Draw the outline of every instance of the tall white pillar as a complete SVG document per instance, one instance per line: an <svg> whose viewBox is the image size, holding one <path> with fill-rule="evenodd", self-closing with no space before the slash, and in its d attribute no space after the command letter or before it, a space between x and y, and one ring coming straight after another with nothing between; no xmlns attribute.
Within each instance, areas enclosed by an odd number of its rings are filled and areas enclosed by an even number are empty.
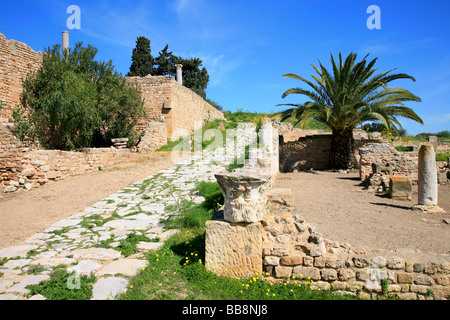
<svg viewBox="0 0 450 320"><path fill-rule="evenodd" d="M418 169L418 201L419 205L434 206L438 205L438 190L437 171L436 164L435 153L434 149L432 145L422 145L419 150Z"/></svg>
<svg viewBox="0 0 450 320"><path fill-rule="evenodd" d="M178 83L182 85L182 64L178 64L174 65L176 66L176 79Z"/></svg>
<svg viewBox="0 0 450 320"><path fill-rule="evenodd" d="M62 43L63 55L65 51L69 49L69 32L67 31L62 31Z"/></svg>

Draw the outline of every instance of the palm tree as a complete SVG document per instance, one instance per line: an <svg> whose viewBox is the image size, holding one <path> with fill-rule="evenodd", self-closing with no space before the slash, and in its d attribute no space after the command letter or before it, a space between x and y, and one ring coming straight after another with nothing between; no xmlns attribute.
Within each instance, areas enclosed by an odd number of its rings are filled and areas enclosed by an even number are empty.
<svg viewBox="0 0 450 320"><path fill-rule="evenodd" d="M340 52L338 65L331 54L332 74L319 62L320 68L312 65L318 75L311 75L315 82L310 81L300 76L293 74L286 74L282 77L297 79L307 84L312 89L292 88L283 93L282 99L291 94L299 94L308 97L310 101L300 104L282 104L278 106L289 106L294 107L276 114L284 121L288 119L295 119L303 128L312 118L322 122L332 130L332 137L330 153L330 165L337 169L352 168L352 155L354 151L353 129L365 122L377 121L383 124L387 129L396 131L402 128L396 117L404 117L423 124L422 119L411 109L404 106L404 101L421 101L421 99L405 89L396 87L388 88L387 84L393 80L402 79L409 79L416 81L413 77L402 73L390 74L394 69L376 75L372 75L377 69L373 67L377 59L376 58L367 63L366 59L368 55L361 61L355 64L356 54L351 52L344 61Z"/></svg>

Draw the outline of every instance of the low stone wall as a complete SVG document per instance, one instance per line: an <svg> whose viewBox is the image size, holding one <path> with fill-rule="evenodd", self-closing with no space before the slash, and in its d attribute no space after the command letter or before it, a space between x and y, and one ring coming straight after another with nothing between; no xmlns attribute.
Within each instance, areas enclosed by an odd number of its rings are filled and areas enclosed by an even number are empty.
<svg viewBox="0 0 450 320"><path fill-rule="evenodd" d="M280 172L291 172L297 170L322 169L328 168L329 164L329 154L331 142L331 134L325 134L320 134L309 136L299 138L297 141L292 141L280 144Z"/></svg>
<svg viewBox="0 0 450 320"><path fill-rule="evenodd" d="M372 174L372 163L384 164L389 163L392 167L392 175L403 177L410 177L416 184L418 177L418 152L411 152L405 153L397 151L395 148L385 143L383 144L377 143L375 144L368 144L361 148L359 148L360 158L360 176L361 180L364 180Z"/></svg>
<svg viewBox="0 0 450 320"><path fill-rule="evenodd" d="M331 143L331 133L322 133L301 137L296 141L289 141L284 143L280 143L280 171L285 172L292 172L296 170L306 170L313 169L320 170L329 168L329 158ZM361 135L361 130L354 130L354 147L355 151L353 157L353 164L355 168L360 168L360 158L359 149L369 144L386 142L384 139L378 138L372 138L365 135Z"/></svg>
<svg viewBox="0 0 450 320"><path fill-rule="evenodd" d="M268 273L275 278L288 278L301 283L307 282L314 289L331 290L342 293L357 294L365 298L378 298L383 292L382 280L387 278L385 287L389 296L397 296L402 299L450 299L450 258L446 256L430 255L413 252L391 252L378 249L361 247L353 248L348 244L340 244L335 241L325 239L308 223L300 215L286 211L281 213L269 213L262 222L263 228L263 245L262 255L264 272Z"/></svg>
<svg viewBox="0 0 450 320"><path fill-rule="evenodd" d="M80 175L90 171L100 170L99 168L107 168L125 160L130 156L130 149L100 148L87 148L80 151L38 150L27 148L21 141L14 137L6 126L0 124L0 169L1 177L0 186L7 192L13 192L19 189L30 189L36 186L45 184L50 181L60 180L71 176Z"/></svg>

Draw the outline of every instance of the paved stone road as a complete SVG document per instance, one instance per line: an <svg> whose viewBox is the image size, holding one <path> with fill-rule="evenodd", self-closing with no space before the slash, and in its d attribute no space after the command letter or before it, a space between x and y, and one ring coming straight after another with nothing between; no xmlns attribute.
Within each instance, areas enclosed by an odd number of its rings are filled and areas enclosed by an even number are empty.
<svg viewBox="0 0 450 320"><path fill-rule="evenodd" d="M73 215L54 224L41 232L29 237L23 245L0 249L0 260L7 258L7 262L0 266L0 300L14 300L27 299L25 295L30 292L25 286L49 279L50 269L61 264L67 265L69 271L74 271L78 274L95 274L97 280L93 288L93 300L113 299L118 294L127 290L129 280L127 277L135 275L138 271L147 266L148 261L144 259L142 252L157 249L177 230L164 230L164 220L176 213L176 204L184 199L200 203L205 199L195 191L196 184L201 181L216 181L214 174L222 171L236 156L222 147L202 154L194 156L143 180L138 181ZM127 238L132 233L145 236L155 242L142 241L138 243L139 253L126 258L117 249L121 240ZM251 125L240 125L237 136L250 136L254 129ZM37 265L46 269L35 274L26 271L35 270ZM98 245L106 242L110 244L105 248ZM29 299L45 299L41 296L34 296ZM249 144L241 139L238 143Z"/></svg>

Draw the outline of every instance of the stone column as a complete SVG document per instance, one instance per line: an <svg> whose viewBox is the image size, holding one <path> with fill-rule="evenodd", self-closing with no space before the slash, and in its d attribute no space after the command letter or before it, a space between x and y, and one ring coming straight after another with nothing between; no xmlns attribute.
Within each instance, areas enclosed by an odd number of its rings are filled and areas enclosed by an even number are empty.
<svg viewBox="0 0 450 320"><path fill-rule="evenodd" d="M229 174L216 174L215 176L218 182L224 198L224 204L223 208L224 212L224 220L231 222L243 222L250 223L262 221L266 213L265 207L266 203L266 199L265 191L269 188L270 177L261 175L253 175L242 173L231 173Z"/></svg>
<svg viewBox="0 0 450 320"><path fill-rule="evenodd" d="M205 265L207 269L221 276L236 277L252 277L262 272L262 248L263 228L261 222L266 214L265 206L266 202L265 192L268 186L271 177L241 173L215 174L224 198L224 206L214 215L213 219L206 222L205 251Z"/></svg>
<svg viewBox="0 0 450 320"><path fill-rule="evenodd" d="M422 145L419 150L418 171L418 201L419 205L434 206L438 205L438 190L437 173L435 157L435 153L434 149L432 145Z"/></svg>
<svg viewBox="0 0 450 320"><path fill-rule="evenodd" d="M260 144L267 149L267 155L270 161L271 173L270 173L273 179L279 172L279 131L278 126L274 123L268 118L265 117L261 119L260 140Z"/></svg>
<svg viewBox="0 0 450 320"><path fill-rule="evenodd" d="M69 49L69 32L67 31L62 31L62 45L63 53L67 50Z"/></svg>
<svg viewBox="0 0 450 320"><path fill-rule="evenodd" d="M182 85L182 64L178 64L174 65L176 66L176 79L178 83Z"/></svg>

